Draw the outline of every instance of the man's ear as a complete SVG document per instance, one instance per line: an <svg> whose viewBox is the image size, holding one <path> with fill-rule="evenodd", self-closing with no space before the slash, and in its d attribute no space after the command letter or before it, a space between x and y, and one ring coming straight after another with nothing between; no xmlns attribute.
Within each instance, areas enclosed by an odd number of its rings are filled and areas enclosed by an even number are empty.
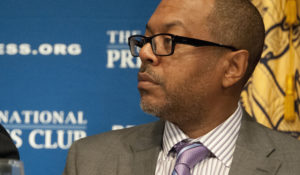
<svg viewBox="0 0 300 175"><path fill-rule="evenodd" d="M224 88L228 88L228 87L232 86L244 77L245 74L247 69L249 56L249 52L246 50L239 50L237 51L231 52L226 55L225 60L225 70L223 78L222 85Z"/></svg>

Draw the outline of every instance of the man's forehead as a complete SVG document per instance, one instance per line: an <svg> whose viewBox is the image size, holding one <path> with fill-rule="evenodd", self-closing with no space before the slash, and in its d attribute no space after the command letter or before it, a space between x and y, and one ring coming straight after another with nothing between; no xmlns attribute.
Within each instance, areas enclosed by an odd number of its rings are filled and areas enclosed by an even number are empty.
<svg viewBox="0 0 300 175"><path fill-rule="evenodd" d="M150 20L149 22L148 22L146 26L146 31L147 31L153 34L156 33L156 30L160 31L164 31L165 32L173 28L180 28L184 30L188 30L187 29L182 21L177 19L169 19L171 20L159 21L162 23L158 25L152 25Z"/></svg>
<svg viewBox="0 0 300 175"><path fill-rule="evenodd" d="M163 0L161 2L151 17L147 24L146 28L148 32L155 33L154 29L161 31L165 31L174 27L179 28L186 30L204 21L203 19L207 16L211 9L212 5L212 0ZM208 1L211 3L206 3Z"/></svg>
<svg viewBox="0 0 300 175"><path fill-rule="evenodd" d="M197 9L202 7L206 7L210 6L214 4L215 0L161 0L161 1L157 8L165 7L169 7L183 9L190 10Z"/></svg>

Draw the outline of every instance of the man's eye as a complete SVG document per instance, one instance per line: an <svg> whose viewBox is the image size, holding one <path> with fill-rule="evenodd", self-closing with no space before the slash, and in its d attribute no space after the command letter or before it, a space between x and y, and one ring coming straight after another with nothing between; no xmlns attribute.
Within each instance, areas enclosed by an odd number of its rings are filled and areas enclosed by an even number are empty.
<svg viewBox="0 0 300 175"><path fill-rule="evenodd" d="M164 44L167 45L171 45L172 41L172 39L170 38L165 38L164 40Z"/></svg>

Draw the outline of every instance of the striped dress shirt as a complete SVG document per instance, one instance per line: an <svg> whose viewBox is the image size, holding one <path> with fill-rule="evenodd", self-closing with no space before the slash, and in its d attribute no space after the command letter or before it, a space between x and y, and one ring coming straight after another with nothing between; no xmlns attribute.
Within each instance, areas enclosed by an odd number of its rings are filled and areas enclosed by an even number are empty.
<svg viewBox="0 0 300 175"><path fill-rule="evenodd" d="M173 171L176 161L176 154L170 151L175 144L183 140L187 140L190 142L200 142L209 149L214 156L209 157L196 164L194 168L190 171L192 175L228 175L232 161L233 157L233 153L235 149L235 145L240 127L241 124L242 112L241 106L239 102L238 107L234 113L225 121L214 129L205 135L195 139L191 139L186 135L175 125L167 121L165 124L165 128L163 136L163 142L162 149L159 154L156 167L155 175L171 175Z"/></svg>

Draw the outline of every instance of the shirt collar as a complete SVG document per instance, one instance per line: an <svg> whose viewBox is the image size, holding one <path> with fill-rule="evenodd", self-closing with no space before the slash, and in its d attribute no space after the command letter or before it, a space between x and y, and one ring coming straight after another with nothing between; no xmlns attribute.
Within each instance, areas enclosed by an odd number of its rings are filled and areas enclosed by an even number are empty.
<svg viewBox="0 0 300 175"><path fill-rule="evenodd" d="M163 154L167 155L174 145L179 142L184 140L188 140L190 142L200 142L210 150L213 155L222 162L225 166L230 167L231 164L236 141L240 127L241 123L242 111L240 103L239 103L237 108L233 114L227 119L222 123L212 130L206 134L198 138L194 139L189 138L184 132L179 129L179 127L170 122L166 121L165 126L163 137Z"/></svg>

